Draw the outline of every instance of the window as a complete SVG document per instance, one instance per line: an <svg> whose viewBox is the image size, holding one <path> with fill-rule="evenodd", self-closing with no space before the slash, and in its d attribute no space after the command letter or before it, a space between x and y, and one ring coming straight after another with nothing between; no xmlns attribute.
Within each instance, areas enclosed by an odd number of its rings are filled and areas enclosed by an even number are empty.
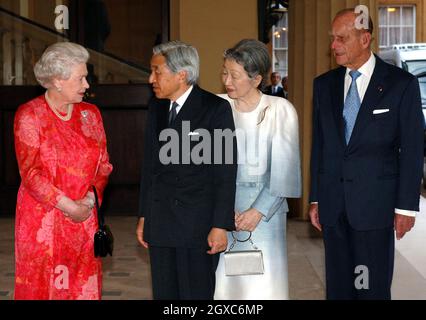
<svg viewBox="0 0 426 320"><path fill-rule="evenodd" d="M410 43L416 43L416 9L415 5L387 5L379 7L379 47L383 48L391 46L395 44Z"/></svg>
<svg viewBox="0 0 426 320"><path fill-rule="evenodd" d="M282 17L277 24L277 25L272 27L273 48L272 61L272 71L280 73L282 77L287 76L288 72L288 12L284 12Z"/></svg>

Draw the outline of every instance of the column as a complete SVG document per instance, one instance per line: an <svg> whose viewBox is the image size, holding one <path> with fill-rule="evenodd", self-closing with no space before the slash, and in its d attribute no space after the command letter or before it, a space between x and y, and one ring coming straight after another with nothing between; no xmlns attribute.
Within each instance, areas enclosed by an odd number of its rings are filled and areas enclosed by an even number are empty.
<svg viewBox="0 0 426 320"><path fill-rule="evenodd" d="M12 83L13 78L12 71L12 37L10 32L3 32L2 35L2 39L3 61L3 85L11 85Z"/></svg>

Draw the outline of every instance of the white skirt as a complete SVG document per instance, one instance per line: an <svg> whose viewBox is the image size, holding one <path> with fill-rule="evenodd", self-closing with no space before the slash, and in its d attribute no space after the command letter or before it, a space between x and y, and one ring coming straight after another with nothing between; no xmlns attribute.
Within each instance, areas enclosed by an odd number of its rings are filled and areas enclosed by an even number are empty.
<svg viewBox="0 0 426 320"><path fill-rule="evenodd" d="M287 255L286 232L286 220L287 214L282 212L278 212L267 222L262 220L252 234L252 239L255 245L262 251L264 263L264 274L260 275L228 276L225 275L223 253L221 253L218 267L216 273L216 287L214 299L217 300L285 300L289 299L288 290L288 272ZM253 249L250 242L237 242L233 250ZM247 232L240 232L237 237L244 240L248 234ZM232 235L228 231L228 249L233 241Z"/></svg>

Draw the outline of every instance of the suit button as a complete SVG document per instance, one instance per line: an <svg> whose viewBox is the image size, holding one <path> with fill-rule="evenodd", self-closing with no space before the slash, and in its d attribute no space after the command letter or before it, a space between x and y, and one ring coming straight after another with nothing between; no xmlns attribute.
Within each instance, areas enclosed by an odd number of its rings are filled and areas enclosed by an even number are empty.
<svg viewBox="0 0 426 320"><path fill-rule="evenodd" d="M343 183L344 181L344 179L342 178L340 178L340 182Z"/></svg>
<svg viewBox="0 0 426 320"><path fill-rule="evenodd" d="M179 201L176 199L175 198L174 203L176 206L179 205Z"/></svg>
<svg viewBox="0 0 426 320"><path fill-rule="evenodd" d="M175 180L177 182L181 181L180 180L179 177L176 177Z"/></svg>

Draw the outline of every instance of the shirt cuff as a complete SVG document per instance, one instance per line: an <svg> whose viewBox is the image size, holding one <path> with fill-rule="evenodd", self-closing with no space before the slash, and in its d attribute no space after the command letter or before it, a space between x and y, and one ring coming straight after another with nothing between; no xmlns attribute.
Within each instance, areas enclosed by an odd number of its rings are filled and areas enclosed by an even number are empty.
<svg viewBox="0 0 426 320"><path fill-rule="evenodd" d="M419 212L415 211L405 210L396 208L395 211L395 213L402 215L413 217L416 217L416 214Z"/></svg>
<svg viewBox="0 0 426 320"><path fill-rule="evenodd" d="M312 202L309 204L318 204L318 202Z"/></svg>

